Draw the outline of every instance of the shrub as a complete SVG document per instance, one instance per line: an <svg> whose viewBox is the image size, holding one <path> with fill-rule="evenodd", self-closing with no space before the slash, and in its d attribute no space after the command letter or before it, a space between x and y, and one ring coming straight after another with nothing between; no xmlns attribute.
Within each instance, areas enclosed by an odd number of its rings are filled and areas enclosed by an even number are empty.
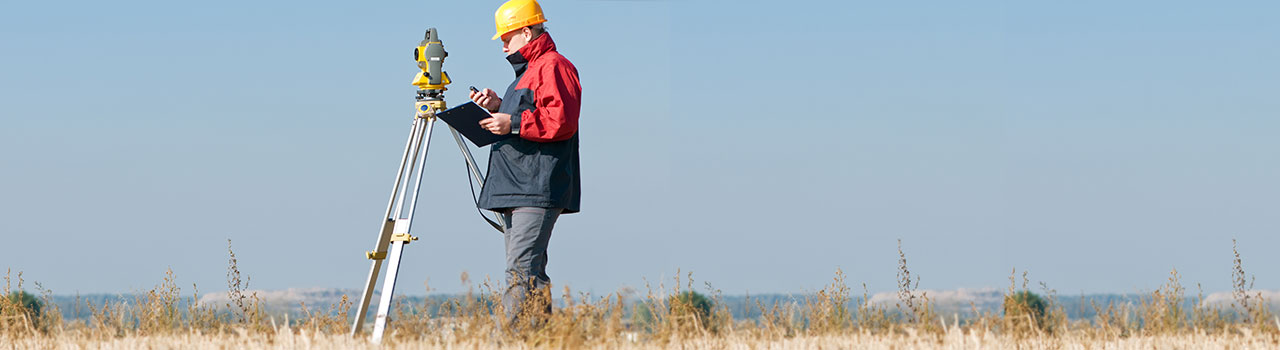
<svg viewBox="0 0 1280 350"><path fill-rule="evenodd" d="M1031 325L1043 330L1046 325L1046 314L1047 304L1041 296L1027 290L1023 290L1008 295L1004 298L1003 309L1005 318L1016 324L1027 325Z"/></svg>
<svg viewBox="0 0 1280 350"><path fill-rule="evenodd" d="M713 304L711 300L705 296L694 291L687 291L682 293L675 295L669 303L672 315L677 316L683 316L687 317L691 316L699 321L699 325L705 328L708 326L712 311Z"/></svg>
<svg viewBox="0 0 1280 350"><path fill-rule="evenodd" d="M706 330L711 324L710 319L713 315L712 311L714 303L708 297L694 291L686 291L666 298L666 309L657 309L658 305L652 301L643 302L636 304L632 316L632 322L646 331L654 331L659 322L666 322L677 329L701 328ZM697 320L696 324L690 321Z"/></svg>
<svg viewBox="0 0 1280 350"><path fill-rule="evenodd" d="M13 291L8 297L9 304L21 308L26 314L32 322L34 322L39 319L43 308L43 304L37 297L30 293L23 291Z"/></svg>

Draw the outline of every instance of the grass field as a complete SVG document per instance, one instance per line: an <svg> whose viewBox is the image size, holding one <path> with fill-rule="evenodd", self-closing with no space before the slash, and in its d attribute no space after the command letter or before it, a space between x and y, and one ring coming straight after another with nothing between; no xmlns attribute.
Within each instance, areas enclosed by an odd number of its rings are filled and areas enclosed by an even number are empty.
<svg viewBox="0 0 1280 350"><path fill-rule="evenodd" d="M533 344L517 341L512 342L469 340L448 342L395 340L381 346L342 335L308 333L295 330L282 330L281 333L268 336L247 334L211 335L207 334L133 335L106 338L66 336L47 338L2 339L13 348L32 349L291 349L295 348L318 349L364 349L387 348L395 349L508 348L514 349L535 348L596 348L629 349L705 348L720 349L1007 349L1274 349L1278 346L1274 336L1181 334L1177 335L1139 336L1111 339L1103 339L1070 335L1028 338L1016 338L987 333L969 333L957 330L938 335L877 335L861 333L821 336L803 336L775 339L729 336L681 339L664 342L599 341L581 345Z"/></svg>
<svg viewBox="0 0 1280 350"><path fill-rule="evenodd" d="M349 299L322 306L302 305L302 316L270 315L254 293L244 289L233 251L228 265L228 301L223 305L201 304L194 292L185 298L170 271L159 285L127 302L81 305L88 317L69 319L49 301L51 292L37 285L38 296L17 293L25 284L21 274L5 274L4 298L0 298L0 344L13 349L253 349L284 348L345 349L370 348L614 348L631 349L688 348L742 349L1190 349L1280 349L1280 322L1260 293L1253 291L1237 252L1233 274L1233 304L1224 308L1203 303L1201 294L1188 298L1175 270L1166 284L1144 296L1138 305L1093 305L1095 317L1070 321L1051 290L1039 295L1028 290L1026 276L1012 272L1001 311L973 313L965 317L937 315L927 292L916 290L920 278L912 276L900 248L898 300L894 305L869 303L866 294L853 296L840 270L824 288L795 302L754 303L758 317L737 319L719 302L719 292L708 288L707 295L692 292L692 279L676 277L672 284L650 287L647 294L629 299L622 294L591 296L562 288L555 311L548 315L530 315L514 329L500 330L493 315L502 313L497 290L484 283L463 296L442 301L424 300L422 304L398 305L383 345L371 344L366 335L351 337L347 333L352 315Z"/></svg>

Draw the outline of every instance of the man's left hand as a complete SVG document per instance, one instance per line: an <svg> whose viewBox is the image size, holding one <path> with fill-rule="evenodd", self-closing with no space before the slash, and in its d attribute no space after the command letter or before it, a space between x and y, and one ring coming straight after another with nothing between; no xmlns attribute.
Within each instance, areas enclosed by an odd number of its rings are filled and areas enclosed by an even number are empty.
<svg viewBox="0 0 1280 350"><path fill-rule="evenodd" d="M504 113L491 113L492 117L481 120L479 123L481 127L497 135L505 135L511 133L511 115Z"/></svg>

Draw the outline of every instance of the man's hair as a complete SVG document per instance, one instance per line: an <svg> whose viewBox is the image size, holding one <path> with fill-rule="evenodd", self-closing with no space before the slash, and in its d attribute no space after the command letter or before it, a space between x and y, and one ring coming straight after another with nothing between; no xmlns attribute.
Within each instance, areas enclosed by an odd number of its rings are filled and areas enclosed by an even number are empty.
<svg viewBox="0 0 1280 350"><path fill-rule="evenodd" d="M541 23L529 26L532 32L533 36L533 38L536 38L542 34L546 33L548 32L545 26Z"/></svg>

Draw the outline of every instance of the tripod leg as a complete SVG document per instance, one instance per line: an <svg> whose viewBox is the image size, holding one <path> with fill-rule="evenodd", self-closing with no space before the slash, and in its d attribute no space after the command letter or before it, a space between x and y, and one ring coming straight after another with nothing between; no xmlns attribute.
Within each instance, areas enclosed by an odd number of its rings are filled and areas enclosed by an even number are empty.
<svg viewBox="0 0 1280 350"><path fill-rule="evenodd" d="M450 125L449 129L458 146L464 157L470 173L482 189L484 185L484 179L479 170L469 149L464 142L458 131L451 126ZM502 215L495 213L494 216L499 226L506 227L505 220Z"/></svg>
<svg viewBox="0 0 1280 350"><path fill-rule="evenodd" d="M389 308L391 304L399 266L402 255L404 245L408 243L407 239L404 241L397 240L392 242L389 255L387 274L384 279L384 284L380 297L378 310L375 318L374 327L371 340L375 344L379 343L382 339L388 319Z"/></svg>
<svg viewBox="0 0 1280 350"><path fill-rule="evenodd" d="M372 260L371 266L366 283L358 304L351 331L352 336L359 334L363 327L368 308L381 268L382 260L386 253L395 222L395 217L399 215L393 211L398 206L396 200L397 196L403 189L406 178L405 173L406 165L414 154L423 136L422 128L425 121L415 117L409 137L406 142L402 158L397 173L396 180L387 205L387 210L380 231L379 237L375 245L375 250L366 255Z"/></svg>
<svg viewBox="0 0 1280 350"><path fill-rule="evenodd" d="M435 118L430 118L425 121L425 129L422 133L421 141L416 144L411 162L412 166L411 173L414 185L399 194L402 201L406 194L410 193L407 212L399 211L406 203L402 202L396 204L395 215L400 218L394 220L390 242L390 250L387 255L389 259L386 274L383 279L383 287L380 294L378 306L374 321L374 327L371 340L375 343L379 343L385 331L385 327L389 320L389 313L404 245L415 239L410 233L419 190L423 179L430 140Z"/></svg>
<svg viewBox="0 0 1280 350"><path fill-rule="evenodd" d="M420 164L417 169L417 174L415 183L412 189L412 195L409 204L409 209L405 216L408 221L403 232L408 232L413 219L420 187L423 179L424 169L434 123L436 119L433 117L428 120L426 125L425 136L422 141L420 151L421 155Z"/></svg>

